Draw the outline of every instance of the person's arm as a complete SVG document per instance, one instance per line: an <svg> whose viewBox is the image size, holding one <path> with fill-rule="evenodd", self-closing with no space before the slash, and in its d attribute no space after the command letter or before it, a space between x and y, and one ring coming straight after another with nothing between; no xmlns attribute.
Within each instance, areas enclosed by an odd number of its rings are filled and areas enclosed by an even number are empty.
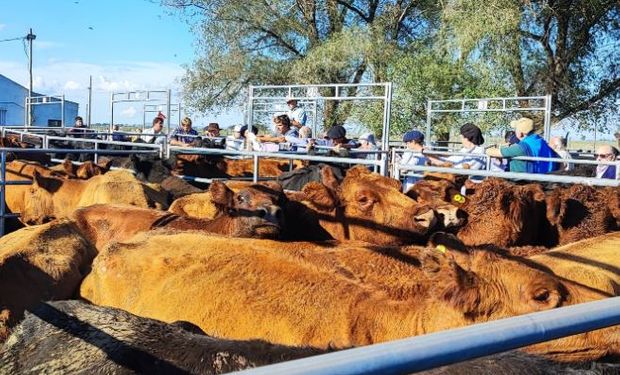
<svg viewBox="0 0 620 375"><path fill-rule="evenodd" d="M260 141L263 142L282 143L286 142L286 140L284 136L276 136L264 135L263 135L255 137Z"/></svg>

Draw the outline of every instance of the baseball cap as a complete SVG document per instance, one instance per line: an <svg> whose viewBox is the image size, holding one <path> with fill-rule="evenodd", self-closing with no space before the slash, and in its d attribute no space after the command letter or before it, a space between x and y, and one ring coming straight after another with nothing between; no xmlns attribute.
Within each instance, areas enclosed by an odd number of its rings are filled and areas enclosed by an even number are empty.
<svg viewBox="0 0 620 375"><path fill-rule="evenodd" d="M235 125L233 129L234 132L241 132L242 126L243 125Z"/></svg>
<svg viewBox="0 0 620 375"><path fill-rule="evenodd" d="M336 125L329 129L327 133L327 137L330 139L344 138L346 135L346 130L343 126L339 125Z"/></svg>
<svg viewBox="0 0 620 375"><path fill-rule="evenodd" d="M415 130L409 130L411 131L406 132L403 137L403 142L420 141L424 141L424 135L422 132Z"/></svg>

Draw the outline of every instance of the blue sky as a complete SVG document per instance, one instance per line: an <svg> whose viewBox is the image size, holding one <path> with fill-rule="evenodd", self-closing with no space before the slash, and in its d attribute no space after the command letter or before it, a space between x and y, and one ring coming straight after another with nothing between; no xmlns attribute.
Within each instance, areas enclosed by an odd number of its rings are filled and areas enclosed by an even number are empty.
<svg viewBox="0 0 620 375"><path fill-rule="evenodd" d="M92 122L110 122L110 92L150 89L172 88L175 94L179 89L179 80L184 73L183 65L192 63L195 39L190 26L181 16L155 2L146 0L46 0L36 1L14 0L0 0L0 40L25 36L31 27L36 37L33 47L33 78L35 91L48 95L65 94L66 98L80 103L80 114L86 113L88 78L92 74L94 87ZM22 41L0 42L0 73L27 87L28 83L28 62ZM115 105L115 122L142 123L142 104L122 104ZM235 122L241 122L241 113L234 110L232 114L215 117L196 117L198 125L213 120L219 121L225 127Z"/></svg>

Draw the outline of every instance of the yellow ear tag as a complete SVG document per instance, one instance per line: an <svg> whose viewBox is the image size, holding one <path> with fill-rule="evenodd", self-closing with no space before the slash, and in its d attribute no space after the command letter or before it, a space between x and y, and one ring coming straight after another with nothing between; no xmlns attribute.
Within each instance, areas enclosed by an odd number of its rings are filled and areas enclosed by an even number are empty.
<svg viewBox="0 0 620 375"><path fill-rule="evenodd" d="M446 252L446 247L443 245L437 245L435 249L443 254L447 253Z"/></svg>
<svg viewBox="0 0 620 375"><path fill-rule="evenodd" d="M453 200L456 202L460 203L464 203L466 200L467 199L463 196L459 194L457 194L453 196Z"/></svg>

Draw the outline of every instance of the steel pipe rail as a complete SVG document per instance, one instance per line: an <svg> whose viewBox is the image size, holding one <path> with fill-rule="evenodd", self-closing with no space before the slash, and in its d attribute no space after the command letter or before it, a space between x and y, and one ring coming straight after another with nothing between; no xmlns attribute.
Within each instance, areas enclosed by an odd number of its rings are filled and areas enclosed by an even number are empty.
<svg viewBox="0 0 620 375"><path fill-rule="evenodd" d="M464 175L490 177L497 177L507 179L514 179L535 181L544 182L552 182L572 184L576 183L599 186L608 186L615 187L620 186L620 181L618 180L593 178L589 177L568 176L548 174L537 174L514 172L499 172L484 170L475 170L455 168L427 166L398 166L399 171L422 171L448 173Z"/></svg>
<svg viewBox="0 0 620 375"><path fill-rule="evenodd" d="M341 351L238 372L239 374L256 375L336 374L344 375L387 374L407 374L452 364L576 334L613 326L620 324L620 296L603 300L549 310L430 334L416 337Z"/></svg>

